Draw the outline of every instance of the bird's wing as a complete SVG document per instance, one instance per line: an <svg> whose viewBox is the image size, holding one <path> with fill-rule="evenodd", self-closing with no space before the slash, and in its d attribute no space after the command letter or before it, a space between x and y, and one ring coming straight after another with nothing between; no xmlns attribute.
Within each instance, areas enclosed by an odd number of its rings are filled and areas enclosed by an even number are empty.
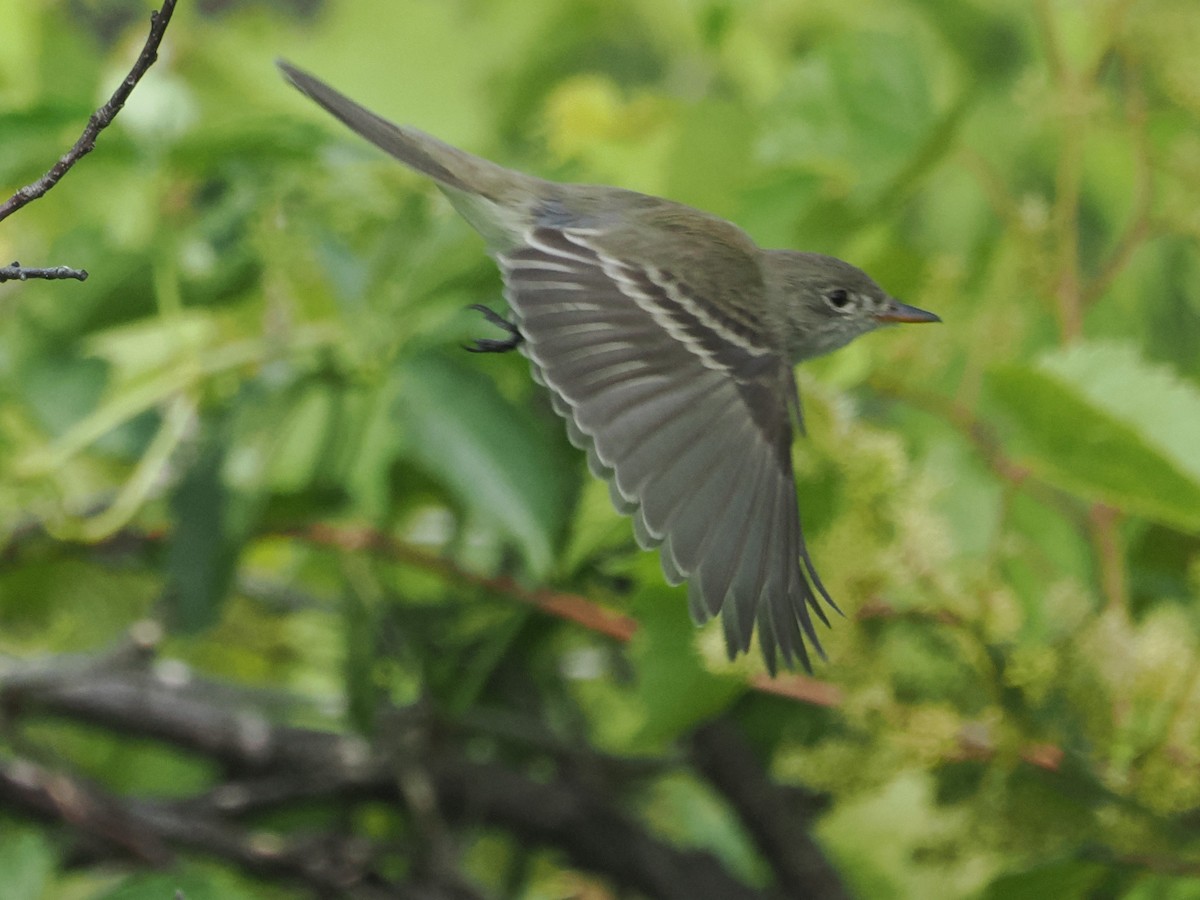
<svg viewBox="0 0 1200 900"><path fill-rule="evenodd" d="M797 660L810 667L804 637L820 652L809 609L826 621L815 591L833 605L811 565L799 524L791 458L790 404L795 396L793 374L783 355L749 324L719 310L687 281L687 273L639 261L641 254L616 250L599 227L534 226L518 247L495 254L537 378L548 386L576 444L588 450L593 470L608 481L617 509L634 516L636 538L643 547L661 546L662 567L671 584L689 580L689 605L695 619L704 621L720 612L730 656L748 649L755 622L767 665L774 671L777 652L789 667Z"/></svg>

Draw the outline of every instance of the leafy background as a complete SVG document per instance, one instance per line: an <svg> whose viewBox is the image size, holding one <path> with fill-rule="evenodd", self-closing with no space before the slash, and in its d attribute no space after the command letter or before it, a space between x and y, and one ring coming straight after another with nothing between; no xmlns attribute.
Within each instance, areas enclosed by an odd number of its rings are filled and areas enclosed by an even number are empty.
<svg viewBox="0 0 1200 900"><path fill-rule="evenodd" d="M738 730L783 796L816 796L811 832L851 896L1200 898L1200 31L1193 0L934 0L843 2L408 0L384 3L183 2L156 65L93 153L52 193L0 226L0 259L87 267L88 281L0 285L0 761L82 779L115 801L206 790L223 778L211 761L130 729L86 724L23 693L33 670L62 679L68 661L104 660L136 635L153 651L137 665L219 686L272 720L376 740L388 710L421 706L519 770L535 769L534 736L587 764L597 754L647 765L617 791L622 809L660 839L708 852L748 885L766 891L774 878L740 818L678 755L698 726L718 719ZM896 295L942 315L945 325L882 332L800 370L809 434L795 446L800 507L823 578L848 615L827 632L828 663L769 689L757 660L724 661L716 633L691 628L682 589L669 589L574 451L520 358L466 355L458 345L489 330L466 305L499 301L499 279L476 238L429 185L332 123L276 76L276 55L316 72L368 106L506 164L552 178L617 184L686 201L739 222L762 244L830 252L859 264ZM150 7L116 0L0 0L0 182L8 192L35 179L68 145L138 52ZM155 872L52 815L34 815L7 791L0 806L0 880L9 898L307 896L313 885L186 847ZM487 897L618 896L612 879L501 829L458 827L449 841L464 879ZM303 820L257 820L264 834L338 829L391 851L389 878L415 872L413 806L328 803Z"/></svg>

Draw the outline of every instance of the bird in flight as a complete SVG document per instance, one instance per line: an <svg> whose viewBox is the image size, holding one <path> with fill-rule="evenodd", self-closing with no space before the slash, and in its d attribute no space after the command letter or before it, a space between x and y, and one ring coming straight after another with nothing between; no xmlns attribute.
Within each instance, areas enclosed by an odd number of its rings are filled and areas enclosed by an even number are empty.
<svg viewBox="0 0 1200 900"><path fill-rule="evenodd" d="M659 547L664 576L672 585L687 581L689 610L699 624L719 614L729 656L748 651L755 631L769 672L798 663L812 670L806 642L822 653L812 616L829 623L820 601L838 610L815 570L800 525L791 455L793 429L803 427L793 364L834 350L883 325L941 321L936 315L895 300L861 270L831 255L759 248L741 228L716 216L668 200L614 187L551 182L515 171L460 150L414 128L391 124L314 77L281 60L279 66L289 82L367 140L434 181L458 212L481 234L501 271L514 323L483 308L490 319L510 331L506 339L476 341L476 351L522 350L566 423L572 443L587 451L591 471L607 481L616 508L633 519L636 540L644 548Z"/></svg>

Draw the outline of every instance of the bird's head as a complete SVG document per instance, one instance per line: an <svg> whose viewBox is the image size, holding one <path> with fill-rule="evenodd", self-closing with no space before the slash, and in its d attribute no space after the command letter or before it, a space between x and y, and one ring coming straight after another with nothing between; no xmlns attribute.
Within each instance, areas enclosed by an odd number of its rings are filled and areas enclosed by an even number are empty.
<svg viewBox="0 0 1200 900"><path fill-rule="evenodd" d="M820 254L791 251L770 251L766 254L767 282L773 307L783 314L789 354L795 362L836 350L861 335L885 325L901 323L941 322L937 315L903 303L890 296L863 271L836 258Z"/></svg>

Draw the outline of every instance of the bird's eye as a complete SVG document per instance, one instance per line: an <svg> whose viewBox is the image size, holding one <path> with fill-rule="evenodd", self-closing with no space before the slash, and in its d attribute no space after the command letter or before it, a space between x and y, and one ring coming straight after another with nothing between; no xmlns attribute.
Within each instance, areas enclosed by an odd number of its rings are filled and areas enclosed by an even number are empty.
<svg viewBox="0 0 1200 900"><path fill-rule="evenodd" d="M826 300L835 310L844 311L850 304L851 298L849 293L845 289L839 288L828 291L825 295Z"/></svg>

